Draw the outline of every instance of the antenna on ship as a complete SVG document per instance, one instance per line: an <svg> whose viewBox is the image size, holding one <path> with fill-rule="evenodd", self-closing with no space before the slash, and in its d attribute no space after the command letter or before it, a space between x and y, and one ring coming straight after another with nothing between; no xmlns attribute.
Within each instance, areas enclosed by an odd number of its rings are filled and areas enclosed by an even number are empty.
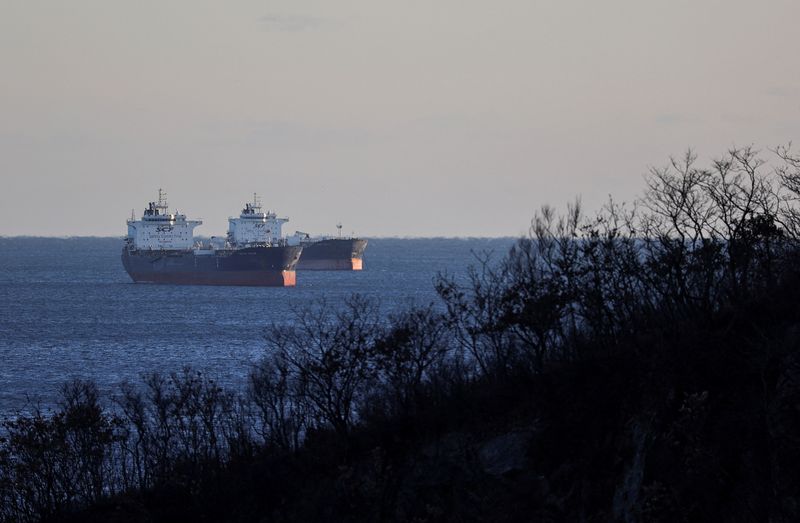
<svg viewBox="0 0 800 523"><path fill-rule="evenodd" d="M341 238L342 225L340 221L339 223L336 224L336 226L338 230L338 237Z"/></svg>
<svg viewBox="0 0 800 523"><path fill-rule="evenodd" d="M256 192L254 192L253 195L253 208L256 209L260 209L261 206Z"/></svg>
<svg viewBox="0 0 800 523"><path fill-rule="evenodd" d="M159 187L158 194L158 203L156 207L164 211L164 214L167 214L168 208L166 197L167 197L167 193L160 188Z"/></svg>
<svg viewBox="0 0 800 523"><path fill-rule="evenodd" d="M131 210L131 221L135 221L135 210L133 207Z"/></svg>

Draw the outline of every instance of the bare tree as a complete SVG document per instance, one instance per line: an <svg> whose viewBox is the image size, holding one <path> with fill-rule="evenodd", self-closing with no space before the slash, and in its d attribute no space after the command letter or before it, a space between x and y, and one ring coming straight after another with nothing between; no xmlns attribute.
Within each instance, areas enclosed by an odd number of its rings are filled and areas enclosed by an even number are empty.
<svg viewBox="0 0 800 523"><path fill-rule="evenodd" d="M294 369L284 356L284 351L291 350L291 346L284 346L282 337L272 337L274 350L277 343L281 347L273 354L268 354L252 369L249 378L248 396L257 409L260 422L259 432L264 441L285 450L298 450L308 423L307 405L305 399L298 394L300 387Z"/></svg>
<svg viewBox="0 0 800 523"><path fill-rule="evenodd" d="M347 434L358 419L358 404L375 372L372 357L375 339L379 336L382 328L378 315L377 303L358 295L354 295L346 300L341 308L332 311L326 303L319 304L316 308L298 311L293 326L275 326L266 332L267 351L277 355L287 364L295 377L292 384L294 401L304 401L311 423L324 427L330 427L343 436Z"/></svg>
<svg viewBox="0 0 800 523"><path fill-rule="evenodd" d="M446 339L446 324L443 315L436 312L432 304L425 307L413 308L390 317L386 331L375 343L374 358L378 378L382 386L374 392L388 402L390 411L400 414L410 414L425 395L424 388L433 377L431 373L435 372L444 365L450 349Z"/></svg>

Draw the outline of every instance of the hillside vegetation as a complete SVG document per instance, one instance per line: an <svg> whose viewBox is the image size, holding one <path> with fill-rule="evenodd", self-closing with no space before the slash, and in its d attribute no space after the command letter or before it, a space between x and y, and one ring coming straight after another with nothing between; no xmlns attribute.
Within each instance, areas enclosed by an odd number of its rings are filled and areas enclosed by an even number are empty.
<svg viewBox="0 0 800 523"><path fill-rule="evenodd" d="M247 391L226 390L198 371L146 376L137 384L124 384L114 398L100 398L91 382L66 383L58 411L8 420L0 447L0 521L487 521L800 521L800 233L800 157L783 147L764 155L744 147L699 168L692 152L648 174L643 196L630 207L611 201L595 215L584 215L577 202L560 214L546 206L533 218L530 233L499 260L478 253L467 282L441 275L435 284L441 301L386 317L374 302L355 295L346 304L324 304L298 313L295 324L267 329L265 356L252 370Z"/></svg>

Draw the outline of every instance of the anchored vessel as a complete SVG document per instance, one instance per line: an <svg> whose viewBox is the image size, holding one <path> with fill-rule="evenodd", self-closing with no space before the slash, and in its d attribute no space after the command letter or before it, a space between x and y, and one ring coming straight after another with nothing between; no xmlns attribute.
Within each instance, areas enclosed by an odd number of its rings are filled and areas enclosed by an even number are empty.
<svg viewBox="0 0 800 523"><path fill-rule="evenodd" d="M198 220L187 220L185 215L169 211L164 193L160 189L158 202L150 202L141 219L137 221L134 216L128 222L128 235L122 253L122 261L126 271L135 282L220 285L285 286L294 286L296 282L295 267L302 251L302 245L289 245L287 241L279 238L267 238L263 240L247 232L266 229L276 217L270 213L263 213L257 203L246 205L239 218L230 218L228 239L222 246L194 241L193 229L203 223Z"/></svg>
<svg viewBox="0 0 800 523"><path fill-rule="evenodd" d="M367 245L367 239L351 238L330 238L314 239L307 235L299 240L304 249L297 267L298 270L363 270L363 254Z"/></svg>
<svg viewBox="0 0 800 523"><path fill-rule="evenodd" d="M296 231L294 235L288 238L288 242L293 245L300 245L303 249L296 270L363 270L362 259L368 240L341 236L342 224L336 224L339 231L338 237L329 237L315 238L304 232ZM282 236L282 225L289 221L288 218L279 218L272 212L262 213L260 204L255 194L253 202L246 205L239 220L229 219L230 223L227 241L238 244L242 242L261 243L280 240ZM259 220L254 222L245 218L254 215L259 216Z"/></svg>

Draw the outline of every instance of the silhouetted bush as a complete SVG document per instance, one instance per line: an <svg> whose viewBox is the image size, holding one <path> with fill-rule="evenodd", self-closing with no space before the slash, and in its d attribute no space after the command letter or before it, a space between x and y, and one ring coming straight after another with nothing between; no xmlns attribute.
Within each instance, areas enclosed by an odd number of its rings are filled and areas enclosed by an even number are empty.
<svg viewBox="0 0 800 523"><path fill-rule="evenodd" d="M63 386L61 408L51 416L38 411L32 415L19 417L4 424L6 434L3 443L1 470L4 517L24 521L31 521L54 517L68 510L94 503L118 488L115 458L113 448L123 424L121 420L104 412L98 402L98 393L93 383L74 381Z"/></svg>

